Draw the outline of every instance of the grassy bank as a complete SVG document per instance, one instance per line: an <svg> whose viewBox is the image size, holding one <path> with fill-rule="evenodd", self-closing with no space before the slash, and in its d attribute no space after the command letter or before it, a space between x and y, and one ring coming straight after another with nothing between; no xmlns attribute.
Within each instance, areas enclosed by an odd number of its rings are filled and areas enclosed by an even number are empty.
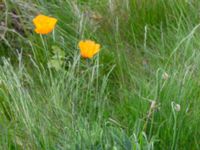
<svg viewBox="0 0 200 150"><path fill-rule="evenodd" d="M200 132L199 128L200 124L199 116L200 112L200 74L199 70L200 60L200 33L200 2L196 0L187 1L179 0L79 0L72 1L67 0L2 0L0 4L0 95L0 149L54 149L58 150L73 149L111 149L115 150L144 149L200 149ZM55 17L58 21L55 30L47 35L35 34L32 19L39 14L43 14ZM101 51L91 59L85 59L80 56L78 42L85 39L91 39L101 44ZM56 54L63 55L62 59L54 58Z"/></svg>

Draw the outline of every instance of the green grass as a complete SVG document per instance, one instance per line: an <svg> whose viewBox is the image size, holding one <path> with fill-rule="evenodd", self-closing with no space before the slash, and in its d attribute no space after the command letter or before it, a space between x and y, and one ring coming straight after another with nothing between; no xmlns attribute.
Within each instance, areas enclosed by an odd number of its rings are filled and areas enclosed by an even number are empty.
<svg viewBox="0 0 200 150"><path fill-rule="evenodd" d="M200 72L199 68L200 62L200 25L199 0L113 0L31 0L27 1L19 0L2 0L0 4L0 124L0 149L4 150L8 149L15 150L27 149L34 150L40 149L61 150L71 149L124 150L151 150L155 149L190 150L200 149L200 118ZM39 13L52 16L59 20L54 32L43 36L37 35L31 20ZM77 44L82 39L91 39L101 44L101 52L91 60L84 60L80 56ZM48 63L53 59L55 49L65 54L63 65L56 69L48 67ZM181 109L177 110L179 104Z"/></svg>

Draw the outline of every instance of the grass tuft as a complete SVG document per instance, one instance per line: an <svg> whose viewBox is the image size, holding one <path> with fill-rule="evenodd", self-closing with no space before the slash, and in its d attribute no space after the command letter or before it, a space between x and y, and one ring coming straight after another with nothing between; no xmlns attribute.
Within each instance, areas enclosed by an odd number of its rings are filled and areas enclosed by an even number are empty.
<svg viewBox="0 0 200 150"><path fill-rule="evenodd" d="M135 149L140 150L147 149L151 150L156 149L199 149L200 143L199 139L200 135L199 125L200 103L199 95L200 91L199 72L200 59L199 50L199 25L199 10L200 2L196 0L187 1L177 0L98 0L78 0L74 1L50 0L33 0L29 1L17 0L2 0L0 4L0 112L0 149L54 149L58 150L73 149ZM47 35L39 35L35 33L32 20L38 13L54 17L59 21L54 31ZM78 42L85 39L91 39L101 44L101 52L90 60L83 59L79 53Z"/></svg>

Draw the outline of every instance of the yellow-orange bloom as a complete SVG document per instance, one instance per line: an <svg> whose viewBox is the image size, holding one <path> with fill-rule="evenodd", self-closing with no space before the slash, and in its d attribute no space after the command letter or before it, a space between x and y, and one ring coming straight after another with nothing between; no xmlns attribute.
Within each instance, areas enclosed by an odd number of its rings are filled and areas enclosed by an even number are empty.
<svg viewBox="0 0 200 150"><path fill-rule="evenodd" d="M53 29L54 29L57 22L57 19L52 17L50 17L43 15L40 15L36 16L33 20L34 26L35 24L35 32L39 34L47 34L53 31Z"/></svg>
<svg viewBox="0 0 200 150"><path fill-rule="evenodd" d="M82 57L85 58L91 58L100 51L100 44L98 44L93 41L89 40L84 40L86 41L80 41L79 44L80 52Z"/></svg>

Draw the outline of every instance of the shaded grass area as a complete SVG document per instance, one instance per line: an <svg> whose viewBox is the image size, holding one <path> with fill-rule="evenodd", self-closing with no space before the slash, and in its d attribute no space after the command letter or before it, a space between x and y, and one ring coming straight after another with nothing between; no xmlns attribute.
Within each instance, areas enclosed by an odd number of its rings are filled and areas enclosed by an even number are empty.
<svg viewBox="0 0 200 150"><path fill-rule="evenodd" d="M10 0L1 2L0 29L0 42L1 55L0 78L1 82L0 87L0 149L7 149L128 149L199 149L199 139L200 135L199 128L200 123L199 116L200 112L199 85L199 38L199 10L200 2L196 0L191 1L171 0L166 1L144 0L108 0L95 1L91 0L66 1L56 0L33 0L25 2L21 0ZM58 25L53 33L43 36L37 35L32 24L32 19L39 13L52 16L58 19ZM102 45L101 53L88 62L80 57L77 42L82 39L93 39ZM52 58L55 47L65 53L64 64L61 69L48 68L48 63Z"/></svg>

